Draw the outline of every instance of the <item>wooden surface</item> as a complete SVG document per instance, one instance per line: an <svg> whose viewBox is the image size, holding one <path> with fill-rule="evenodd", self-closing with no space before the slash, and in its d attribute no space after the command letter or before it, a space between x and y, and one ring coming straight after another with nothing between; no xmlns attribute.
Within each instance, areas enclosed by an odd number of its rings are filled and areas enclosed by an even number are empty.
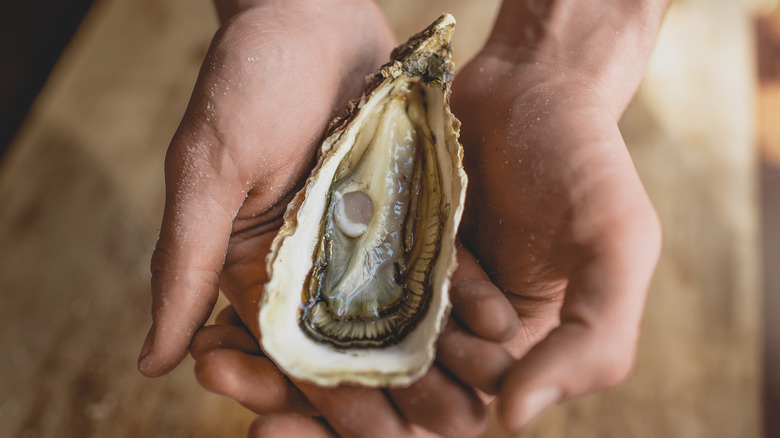
<svg viewBox="0 0 780 438"><path fill-rule="evenodd" d="M208 0L98 0L51 78L0 167L0 328L0 435L27 437L241 437L253 415L232 403L197 387L189 360L169 376L149 381L135 371L135 359L150 321L148 260L157 235L163 202L162 161L165 149L183 111L210 38L217 26ZM753 98L752 41L745 1L684 0L672 7L645 83L620 125L664 225L664 250L648 302L636 371L626 384L607 393L589 396L547 412L523 437L759 437L759 234L756 210L756 160L753 142ZM460 20L454 44L459 65L478 49L491 24L498 1L444 1L380 0L401 39L422 27L444 10L451 12ZM489 436L506 436L494 425Z"/></svg>

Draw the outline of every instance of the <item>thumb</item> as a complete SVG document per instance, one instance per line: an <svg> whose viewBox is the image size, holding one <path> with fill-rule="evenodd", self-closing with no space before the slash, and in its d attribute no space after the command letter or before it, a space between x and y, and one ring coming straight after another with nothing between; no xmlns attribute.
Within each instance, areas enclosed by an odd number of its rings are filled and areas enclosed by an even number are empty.
<svg viewBox="0 0 780 438"><path fill-rule="evenodd" d="M224 168L230 165L228 160L203 156L207 154L218 154L220 151L208 151L193 138L185 139L179 134L169 149L165 162L166 185L166 200L160 236L152 258L152 325L140 354L138 366L140 373L150 377L156 377L167 373L177 366L186 355L193 335L209 316L217 300L219 279L226 253L234 218L246 195L246 188L224 175L236 175L235 169ZM219 163L223 168L216 168L209 163Z"/></svg>

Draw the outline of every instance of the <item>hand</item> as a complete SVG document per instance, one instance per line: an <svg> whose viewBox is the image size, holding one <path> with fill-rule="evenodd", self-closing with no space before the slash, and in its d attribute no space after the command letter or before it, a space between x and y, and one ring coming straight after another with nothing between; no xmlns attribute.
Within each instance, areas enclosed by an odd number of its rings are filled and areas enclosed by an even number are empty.
<svg viewBox="0 0 780 438"><path fill-rule="evenodd" d="M182 360L194 334L211 313L220 288L225 293L243 324L258 338L257 307L266 278L264 257L280 223L287 202L299 187L313 163L316 147L327 124L362 89L364 77L385 61L393 44L392 36L375 4L362 0L339 0L340 4L322 8L314 0L219 3L220 16L226 21L212 43L184 119L173 139L166 158L166 204L160 238L152 260L153 323L139 358L139 371L151 377L167 373ZM199 375L207 388L214 381L231 384L225 392L259 413L280 412L321 413L340 435L402 436L411 433L411 422L443 434L475 435L486 426L487 411L469 384L493 393L503 369L484 372L453 356L441 360L442 368L436 367L412 388L386 391L345 387L328 390L299 382L290 383L265 357L250 362L253 373L231 374L228 367L204 366L202 361L226 356L200 355ZM503 339L512 329L513 314L504 328L486 323L492 316L481 313L473 302L464 306L464 322L480 337L452 328L443 339L463 351L483 350L495 356L508 357L492 339ZM474 297L497 293L486 280L470 277ZM497 305L512 311L501 294ZM243 382L264 382L260 387L247 387ZM261 399L251 400L242 392L248 390ZM257 353L244 347L238 354ZM226 338L241 338L231 330ZM239 345L246 347L246 338Z"/></svg>
<svg viewBox="0 0 780 438"><path fill-rule="evenodd" d="M330 436L331 432L343 436L429 436L428 431L444 436L480 436L486 428L488 416L484 405L475 392L494 395L512 359L499 342L508 339L516 330L516 315L506 298L493 286L468 252L459 247L460 266L453 278L452 294L454 318L439 339L436 364L424 377L409 387L379 390L345 386L329 389L285 378L264 354L233 309L229 308L219 314L214 325L204 327L198 331L190 347L198 380L208 390L231 397L260 416L250 430L249 437L276 436Z"/></svg>
<svg viewBox="0 0 780 438"><path fill-rule="evenodd" d="M380 12L371 3L360 0L339 0L338 7L320 8L315 1L256 0L246 9L230 12L226 1L218 4L222 18L230 16L218 32L207 55L187 111L171 143L166 159L166 202L160 236L152 261L153 324L139 358L139 370L150 377L165 374L177 365L186 354L192 336L208 317L216 300L219 285L250 329L257 334L257 301L265 275L263 256L280 223L287 203L310 170L319 140L330 120L363 88L364 76L382 64L393 45L393 38Z"/></svg>
<svg viewBox="0 0 780 438"><path fill-rule="evenodd" d="M488 46L457 75L453 89L453 110L462 122L462 139L465 149L466 169L470 179L468 198L460 236L466 246L480 262L492 281L507 295L519 318L519 329L508 346L516 360L500 386L498 413L501 423L510 430L519 430L551 404L615 385L627 377L632 365L646 292L661 247L659 222L639 179L616 123L627 101L611 100L584 70L566 67L565 63L524 62L509 56L504 45ZM632 94L617 89L619 97ZM614 84L615 89L632 85Z"/></svg>

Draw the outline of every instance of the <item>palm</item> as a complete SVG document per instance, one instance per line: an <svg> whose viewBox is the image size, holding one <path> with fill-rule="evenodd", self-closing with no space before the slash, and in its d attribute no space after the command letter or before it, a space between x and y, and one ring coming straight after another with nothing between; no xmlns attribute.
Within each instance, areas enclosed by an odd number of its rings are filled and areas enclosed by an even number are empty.
<svg viewBox="0 0 780 438"><path fill-rule="evenodd" d="M354 12L359 16L347 25L345 16L326 7L320 14L304 9L291 11L276 7L261 7L249 11L225 25L215 39L203 68L187 114L168 158L175 161L175 169L170 169L179 181L195 178L205 179L211 198L217 200L225 210L234 210L223 204L242 202L233 224L224 269L219 278L219 284L243 319L256 334L256 305L265 276L263 263L270 241L279 225L287 202L309 170L324 129L349 100L359 96L365 75L375 70L387 57L393 46L393 37L380 15L371 10ZM226 231L216 227L211 230L217 234Z"/></svg>
<svg viewBox="0 0 780 438"><path fill-rule="evenodd" d="M570 311L563 303L594 299L586 295L595 282L607 283L597 277L605 272L620 272L623 266L611 252L625 246L630 252L646 246L650 268L616 286L625 289L647 281L652 268L657 227L653 225L654 216L616 126L614 115L602 109L586 88L550 79L561 75L559 71L540 72L510 64L491 56L483 55L478 57L459 74L454 87L453 108L463 123L463 142L466 149L466 166L471 181L461 238L480 261L494 283L506 293L520 317L520 328L511 347L516 357L524 354L567 318L576 320L582 317L580 307ZM610 267L599 275L603 255L608 253ZM626 271L634 261L626 257Z"/></svg>

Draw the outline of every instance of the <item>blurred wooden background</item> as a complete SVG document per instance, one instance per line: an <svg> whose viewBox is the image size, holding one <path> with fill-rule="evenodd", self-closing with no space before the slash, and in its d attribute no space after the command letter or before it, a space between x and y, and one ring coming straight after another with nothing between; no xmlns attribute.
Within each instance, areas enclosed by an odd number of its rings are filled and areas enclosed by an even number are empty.
<svg viewBox="0 0 780 438"><path fill-rule="evenodd" d="M209 0L97 0L54 70L0 166L0 427L0 435L19 437L242 437L253 415L233 403L202 390L195 381L189 360L167 377L145 380L135 369L135 359L150 321L148 261L158 232L163 200L162 157L184 109L216 23ZM760 301L760 238L758 207L754 51L751 16L755 1L679 0L670 10L647 78L620 125L638 168L664 224L664 250L649 298L636 371L625 385L603 394L592 395L549 411L521 437L755 437L761 436ZM455 39L456 62L461 65L482 45L499 1L444 1L381 0L400 40L425 26L443 11L452 12L459 21ZM488 436L507 436L494 424Z"/></svg>

